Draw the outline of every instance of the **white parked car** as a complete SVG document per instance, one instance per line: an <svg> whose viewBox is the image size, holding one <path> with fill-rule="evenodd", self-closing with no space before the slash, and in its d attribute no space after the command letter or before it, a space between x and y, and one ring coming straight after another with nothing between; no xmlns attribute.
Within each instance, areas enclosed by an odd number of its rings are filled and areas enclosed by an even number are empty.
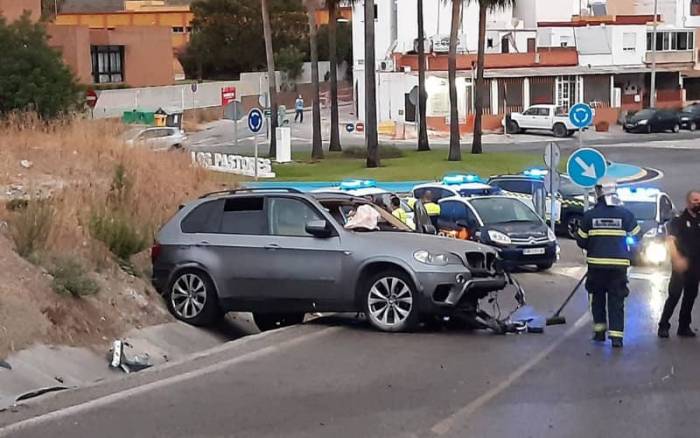
<svg viewBox="0 0 700 438"><path fill-rule="evenodd" d="M126 144L130 146L142 145L146 146L155 151L159 151L180 150L184 147L187 137L183 131L178 128L172 127L150 127L146 128L139 128L128 131L125 135Z"/></svg>
<svg viewBox="0 0 700 438"><path fill-rule="evenodd" d="M521 113L512 113L507 127L506 125L507 132L515 134L523 132L527 130L543 130L550 131L557 137L562 137L571 136L577 129L570 121L567 112L561 107L554 105L533 105L525 111ZM503 124L506 124L505 118Z"/></svg>

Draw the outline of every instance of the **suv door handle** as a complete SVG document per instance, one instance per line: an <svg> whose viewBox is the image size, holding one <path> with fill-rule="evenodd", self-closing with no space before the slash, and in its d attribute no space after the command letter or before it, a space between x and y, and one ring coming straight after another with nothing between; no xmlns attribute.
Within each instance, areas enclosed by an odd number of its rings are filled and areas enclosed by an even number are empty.
<svg viewBox="0 0 700 438"><path fill-rule="evenodd" d="M280 246L277 244L272 243L272 244L265 245L264 248L267 250L273 250L280 249Z"/></svg>
<svg viewBox="0 0 700 438"><path fill-rule="evenodd" d="M211 243L208 241L207 241L204 240L199 242L194 246L207 246Z"/></svg>

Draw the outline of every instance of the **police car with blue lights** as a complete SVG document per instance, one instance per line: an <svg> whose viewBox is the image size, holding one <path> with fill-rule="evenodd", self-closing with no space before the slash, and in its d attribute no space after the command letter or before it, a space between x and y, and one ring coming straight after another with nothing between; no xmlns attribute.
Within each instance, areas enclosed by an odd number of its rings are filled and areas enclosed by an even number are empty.
<svg viewBox="0 0 700 438"><path fill-rule="evenodd" d="M584 189L574 184L568 176L561 174L559 190L555 198L555 216L557 233L574 238L582 219L586 194ZM548 172L542 169L527 169L521 174L510 174L493 176L488 180L488 184L498 187L505 191L514 193L532 201L533 195L537 190L544 189L544 179ZM548 218L551 217L549 195L547 195L545 206ZM589 197L589 202L593 205L594 199Z"/></svg>
<svg viewBox="0 0 700 438"><path fill-rule="evenodd" d="M673 203L667 194L655 188L633 187L622 187L617 190L618 196L624 207L633 213L641 229L637 239L628 237L628 243L634 254L633 263L638 264L647 264L658 265L667 261L668 254L665 242L667 234L667 224L675 215Z"/></svg>
<svg viewBox="0 0 700 438"><path fill-rule="evenodd" d="M445 176L439 181L417 185L413 188L411 192L414 199L422 199L428 191L431 193L432 202L437 202L442 199L456 196L460 197L481 196L485 196L497 194L501 194L503 190L485 183L477 174L466 173L468 174L449 174Z"/></svg>
<svg viewBox="0 0 700 438"><path fill-rule="evenodd" d="M560 250L556 237L543 220L524 200L507 196L475 196L469 197L455 196L440 200L440 215L437 222L440 234L480 242L497 248L505 268L529 265L534 265L540 270L549 269L558 259Z"/></svg>
<svg viewBox="0 0 700 438"><path fill-rule="evenodd" d="M401 207L407 214L409 220L412 223L414 219L414 214L412 206L407 201L396 194L381 188L377 187L377 183L375 180L363 179L348 179L342 181L336 186L321 188L312 190L312 193L343 193L367 199L382 208L390 212L393 210L391 202L392 198L396 197L400 199Z"/></svg>

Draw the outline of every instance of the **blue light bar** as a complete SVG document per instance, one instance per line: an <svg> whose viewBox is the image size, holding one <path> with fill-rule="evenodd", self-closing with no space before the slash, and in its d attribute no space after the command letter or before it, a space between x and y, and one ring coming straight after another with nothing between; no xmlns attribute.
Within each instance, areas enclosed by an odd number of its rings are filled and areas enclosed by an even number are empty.
<svg viewBox="0 0 700 438"><path fill-rule="evenodd" d="M618 189L618 194L621 198L634 199L652 198L657 196L661 193L659 189L650 187L622 187Z"/></svg>
<svg viewBox="0 0 700 438"><path fill-rule="evenodd" d="M542 169L537 168L533 168L531 169L527 169L522 173L527 176L528 176L541 178L547 175L549 171Z"/></svg>
<svg viewBox="0 0 700 438"><path fill-rule="evenodd" d="M348 179L350 180L345 180L341 182L340 187L341 190L355 190L365 188L376 188L376 181L372 180L352 179Z"/></svg>
<svg viewBox="0 0 700 438"><path fill-rule="evenodd" d="M442 183L448 185L456 185L470 183L474 183L483 182L479 175L473 174L452 174L444 176Z"/></svg>

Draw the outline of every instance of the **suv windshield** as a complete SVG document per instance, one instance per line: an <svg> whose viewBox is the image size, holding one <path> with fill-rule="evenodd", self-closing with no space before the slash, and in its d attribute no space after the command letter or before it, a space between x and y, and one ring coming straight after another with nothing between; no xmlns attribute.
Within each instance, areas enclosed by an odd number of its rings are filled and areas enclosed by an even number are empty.
<svg viewBox="0 0 700 438"><path fill-rule="evenodd" d="M541 220L534 211L522 202L516 199L510 198L481 198L481 199L472 199L471 204L477 212L485 225L509 222L541 222Z"/></svg>
<svg viewBox="0 0 700 438"><path fill-rule="evenodd" d="M624 207L631 211L634 215L637 220L648 221L656 219L656 202L624 201L623 202Z"/></svg>
<svg viewBox="0 0 700 438"><path fill-rule="evenodd" d="M379 213L380 217L378 223L379 231L403 231L413 232L410 228L387 211L373 204L357 202L336 200L325 200L320 203L331 215L340 226L344 227L349 218L356 209L362 205L370 205Z"/></svg>

